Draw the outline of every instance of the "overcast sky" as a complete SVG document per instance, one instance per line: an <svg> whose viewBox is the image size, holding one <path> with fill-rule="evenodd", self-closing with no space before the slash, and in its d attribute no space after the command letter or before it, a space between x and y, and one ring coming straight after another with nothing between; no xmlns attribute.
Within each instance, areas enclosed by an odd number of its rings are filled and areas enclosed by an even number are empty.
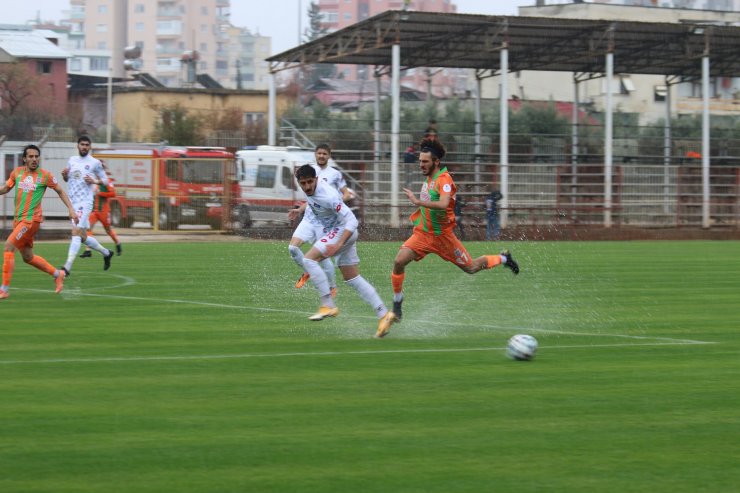
<svg viewBox="0 0 740 493"><path fill-rule="evenodd" d="M307 18L305 14L311 0L268 0L264 2L257 0L231 0L231 21L233 25L246 28L272 38L272 54L282 52L299 44L299 11L303 12L301 23L301 29L307 28ZM17 4L13 2L12 9L5 5L0 19L0 23L23 24L39 15L42 20L59 21L63 16L62 11L69 9L69 0L25 0ZM535 0L453 0L458 7L458 12L465 13L496 15L517 15L517 6L535 5ZM551 3L563 3L565 0L559 0ZM3 0L3 4L10 1Z"/></svg>

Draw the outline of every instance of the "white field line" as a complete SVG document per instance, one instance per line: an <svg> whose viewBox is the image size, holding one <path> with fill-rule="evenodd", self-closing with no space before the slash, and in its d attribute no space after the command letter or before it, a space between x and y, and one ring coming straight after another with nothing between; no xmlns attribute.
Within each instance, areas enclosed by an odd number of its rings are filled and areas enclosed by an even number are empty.
<svg viewBox="0 0 740 493"><path fill-rule="evenodd" d="M505 349L501 347L483 347L477 348L407 349L328 352L258 353L207 355L110 357L92 358L58 358L31 360L0 360L0 365L114 362L169 361L240 359L255 358L273 358L386 354L440 353L453 352L500 351ZM548 350L557 349L602 348L649 346L664 346L714 344L713 342L661 337L551 330L526 327L514 327L489 324L482 324L477 327L499 331L516 332L528 332L546 334L620 338L653 342L545 346ZM308 312L286 309L279 309L187 300L170 299L75 292L75 296L80 296L191 305L250 311L297 314L304 315ZM471 324L434 320L414 320L418 323L466 327ZM124 285L136 284L133 279L124 278ZM47 290L20 288L25 291L42 292L50 292ZM375 319L369 316L355 316L351 318L360 318Z"/></svg>
<svg viewBox="0 0 740 493"><path fill-rule="evenodd" d="M477 348L449 348L374 350L350 351L304 352L276 353L253 353L201 355L165 356L101 357L97 358L60 358L29 360L0 360L0 365L46 364L63 363L97 363L122 362L173 361L210 360L245 359L256 358L278 358L367 355L386 354L408 354L501 351L506 349L501 347L481 347ZM545 350L593 348L604 348L650 346L686 345L701 344L715 344L711 342L693 342L678 341L674 342L634 343L596 344L573 345L543 346Z"/></svg>

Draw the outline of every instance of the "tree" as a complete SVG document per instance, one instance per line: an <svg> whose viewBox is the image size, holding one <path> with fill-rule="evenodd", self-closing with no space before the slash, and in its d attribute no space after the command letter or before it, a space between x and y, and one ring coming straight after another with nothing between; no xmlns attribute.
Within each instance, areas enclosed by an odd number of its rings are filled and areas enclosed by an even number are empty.
<svg viewBox="0 0 740 493"><path fill-rule="evenodd" d="M317 2L311 2L308 10L309 26L304 32L303 41L308 42L316 40L324 36L328 33L328 28L322 27L322 15ZM304 88L313 84L321 78L333 78L336 74L336 66L333 64L315 64L305 68L303 72L303 82Z"/></svg>
<svg viewBox="0 0 740 493"><path fill-rule="evenodd" d="M6 117L14 115L33 101L34 97L39 96L40 89L39 85L38 78L31 75L26 65L15 62L0 64L0 112Z"/></svg>
<svg viewBox="0 0 740 493"><path fill-rule="evenodd" d="M159 114L153 135L153 140L158 141L166 141L172 145L198 145L202 143L204 137L199 133L202 126L202 119L195 115L189 114L188 110L180 104L176 103L169 105L157 105L151 102L149 106Z"/></svg>

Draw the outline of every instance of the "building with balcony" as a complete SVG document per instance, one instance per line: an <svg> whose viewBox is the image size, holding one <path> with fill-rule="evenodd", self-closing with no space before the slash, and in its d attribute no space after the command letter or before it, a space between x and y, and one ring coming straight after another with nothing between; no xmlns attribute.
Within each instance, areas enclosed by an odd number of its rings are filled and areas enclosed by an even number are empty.
<svg viewBox="0 0 740 493"><path fill-rule="evenodd" d="M181 87L196 84L192 74L206 73L225 87L230 86L228 40L230 0L70 0L69 18L62 21L70 27L70 41L80 49L91 50L107 50L111 55L111 65L114 77L124 77L123 52L125 47L135 45L141 48L141 71L150 73L167 87ZM198 54L196 58L192 56L187 60L196 65L192 67L182 61L185 52Z"/></svg>

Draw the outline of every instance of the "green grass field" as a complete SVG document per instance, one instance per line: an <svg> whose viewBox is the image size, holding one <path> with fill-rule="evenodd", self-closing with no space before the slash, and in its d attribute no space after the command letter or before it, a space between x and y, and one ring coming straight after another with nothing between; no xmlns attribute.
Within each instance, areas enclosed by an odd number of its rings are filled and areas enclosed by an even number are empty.
<svg viewBox="0 0 740 493"><path fill-rule="evenodd" d="M14 492L420 492L728 492L740 489L740 242L599 242L467 243L474 256L511 247L523 270L519 277L499 268L470 276L433 257L408 267L403 321L383 340L372 339L377 324L373 313L348 286L339 286L340 317L316 323L306 319L319 306L314 287L292 288L300 272L288 257L286 243L248 241L221 243L130 243L105 273L100 256L78 260L62 295L54 295L52 279L17 260L10 299L0 301L0 492ZM389 303L391 294L389 274L398 243L360 243L361 270ZM541 345L533 362L512 362L503 355L507 338L516 333L533 334ZM57 265L66 255L66 243L39 243L35 250Z"/></svg>

